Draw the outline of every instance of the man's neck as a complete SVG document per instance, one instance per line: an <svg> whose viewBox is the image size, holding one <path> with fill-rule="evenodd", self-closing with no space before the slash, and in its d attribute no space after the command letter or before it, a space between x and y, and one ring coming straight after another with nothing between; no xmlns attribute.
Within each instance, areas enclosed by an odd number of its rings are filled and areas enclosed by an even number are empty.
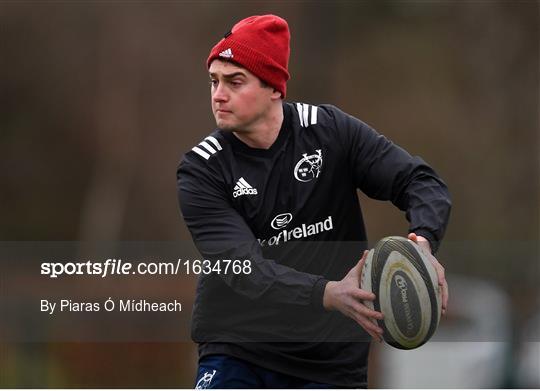
<svg viewBox="0 0 540 391"><path fill-rule="evenodd" d="M275 142L279 134L283 121L284 117L282 104L281 103L272 107L272 109L267 116L253 126L253 128L245 132L232 132L236 137L247 145L252 148L265 149L269 149Z"/></svg>

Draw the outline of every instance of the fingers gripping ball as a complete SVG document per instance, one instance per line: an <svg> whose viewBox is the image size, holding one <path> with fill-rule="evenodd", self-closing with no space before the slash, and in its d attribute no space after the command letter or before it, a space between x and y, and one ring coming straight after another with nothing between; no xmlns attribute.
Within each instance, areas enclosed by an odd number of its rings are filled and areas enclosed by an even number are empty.
<svg viewBox="0 0 540 391"><path fill-rule="evenodd" d="M381 239L369 253L362 271L361 282L361 289L376 294L376 298L373 302L367 301L363 303L368 307L384 314L384 320L377 320L378 325L384 330L383 337L386 342L392 346L401 349L413 349L422 345L432 337L439 323L441 312L441 295L436 271L432 263L424 252L415 242L402 237L394 236Z"/></svg>

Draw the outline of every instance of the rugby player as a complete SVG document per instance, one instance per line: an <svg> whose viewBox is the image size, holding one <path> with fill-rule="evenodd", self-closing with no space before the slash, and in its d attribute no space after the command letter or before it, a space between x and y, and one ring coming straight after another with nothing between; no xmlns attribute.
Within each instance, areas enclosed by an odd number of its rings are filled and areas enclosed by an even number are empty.
<svg viewBox="0 0 540 391"><path fill-rule="evenodd" d="M199 365L196 388L330 388L367 386L367 362L370 339L381 340L382 330L372 320L382 319L383 314L369 309L361 303L375 297L359 288L359 279L367 248L367 237L356 190L376 199L389 201L405 213L409 224L408 237L435 254L447 226L451 205L447 187L431 167L419 157L414 157L360 120L331 105L285 102L291 37L287 22L276 15L251 16L240 21L211 49L207 62L211 87L211 105L217 128L184 155L177 172L178 195L183 217L201 254L215 265L214 272L199 277L192 321L192 339L199 344ZM448 291L443 266L432 256L443 291L443 313L447 306ZM239 267L224 272L225 260L237 260Z"/></svg>

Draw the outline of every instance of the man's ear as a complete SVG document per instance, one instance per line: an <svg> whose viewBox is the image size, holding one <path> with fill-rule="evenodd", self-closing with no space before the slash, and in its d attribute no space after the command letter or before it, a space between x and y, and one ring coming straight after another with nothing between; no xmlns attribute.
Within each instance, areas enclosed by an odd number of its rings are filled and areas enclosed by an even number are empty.
<svg viewBox="0 0 540 391"><path fill-rule="evenodd" d="M282 95L281 92L280 92L274 88L273 87L273 91L271 97L272 100L281 99L282 99Z"/></svg>

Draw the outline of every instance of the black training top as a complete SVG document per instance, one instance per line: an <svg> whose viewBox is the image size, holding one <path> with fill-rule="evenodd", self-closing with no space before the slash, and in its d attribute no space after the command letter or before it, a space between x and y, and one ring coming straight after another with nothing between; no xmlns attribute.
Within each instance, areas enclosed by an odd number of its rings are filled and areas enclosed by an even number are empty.
<svg viewBox="0 0 540 391"><path fill-rule="evenodd" d="M364 123L332 106L283 103L284 120L277 139L267 150L248 147L232 134L218 129L187 153L180 164L177 174L179 200L184 219L199 250L206 260L239 260L225 272L226 262L219 263L213 274L200 274L192 320L192 339L199 344L200 355L228 354L267 368L313 381L348 387L365 387L369 336L357 323L338 312L328 312L321 306L326 281L342 279L357 262L367 245L365 229L357 195L357 188L374 199L388 200L405 212L410 224L409 230L427 238L435 252L444 233L450 212L450 201L446 185L421 158L412 156Z"/></svg>

